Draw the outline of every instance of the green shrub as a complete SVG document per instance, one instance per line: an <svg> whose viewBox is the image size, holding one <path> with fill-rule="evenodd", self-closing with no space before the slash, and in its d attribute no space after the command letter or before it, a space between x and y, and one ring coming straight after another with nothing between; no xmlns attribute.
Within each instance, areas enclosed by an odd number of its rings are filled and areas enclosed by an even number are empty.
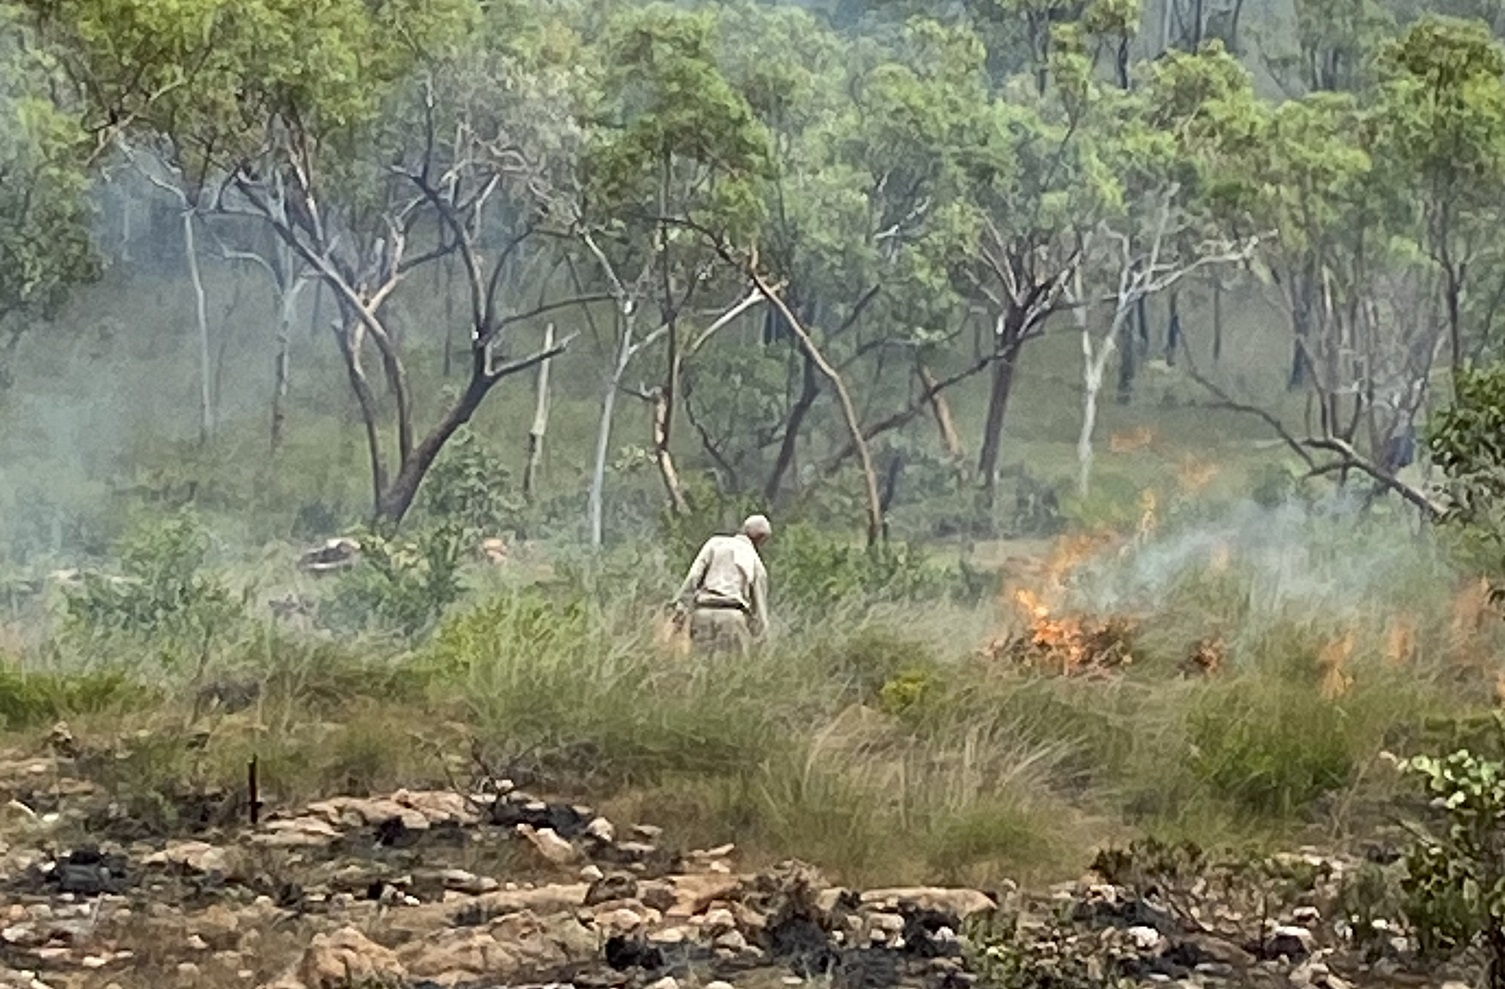
<svg viewBox="0 0 1505 989"><path fill-rule="evenodd" d="M1485 951L1486 983L1494 989L1505 986L1505 887L1505 850L1499 837L1505 829L1505 762L1480 757L1465 749L1443 757L1418 756L1398 763L1402 772L1420 781L1439 819L1431 829L1414 828L1407 858L1403 908L1425 955L1449 957L1480 945Z"/></svg>
<svg viewBox="0 0 1505 989"><path fill-rule="evenodd" d="M362 556L356 565L338 576L335 592L318 608L318 621L327 628L349 631L377 629L413 639L432 628L448 607L459 600L464 590L460 572L468 541L458 525L444 524L420 531L411 540L400 542L371 530L357 534Z"/></svg>
<svg viewBox="0 0 1505 989"><path fill-rule="evenodd" d="M181 511L170 516L140 520L127 531L116 548L121 574L116 576L84 572L80 589L67 591L65 634L78 641L122 636L138 644L149 644L165 667L173 667L191 659L204 657L213 643L245 619L249 590L237 597L220 577L206 572L210 543L207 532L190 512Z"/></svg>
<svg viewBox="0 0 1505 989"><path fill-rule="evenodd" d="M470 427L462 427L446 446L424 480L416 508L416 515L426 521L457 528L470 538L496 535L515 527L525 507L520 495L513 494L510 473L497 457L484 448Z"/></svg>

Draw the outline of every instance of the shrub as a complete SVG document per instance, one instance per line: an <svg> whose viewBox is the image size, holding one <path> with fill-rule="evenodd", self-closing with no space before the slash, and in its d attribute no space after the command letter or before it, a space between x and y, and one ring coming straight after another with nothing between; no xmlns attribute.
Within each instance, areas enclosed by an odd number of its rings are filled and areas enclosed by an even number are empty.
<svg viewBox="0 0 1505 989"><path fill-rule="evenodd" d="M355 631L375 628L413 639L432 628L448 607L461 598L464 588L459 571L468 542L458 525L444 524L420 531L412 540L402 543L372 530L358 534L362 557L356 566L340 575L334 594L318 608L318 621L327 628Z"/></svg>
<svg viewBox="0 0 1505 989"><path fill-rule="evenodd" d="M514 527L525 507L520 497L512 494L510 473L498 458L485 449L469 427L463 427L451 440L424 480L417 508L421 517L433 523L455 527L469 537L493 535Z"/></svg>
<svg viewBox="0 0 1505 989"><path fill-rule="evenodd" d="M162 518L137 522L122 538L116 549L121 571L120 577L84 572L80 589L66 591L66 634L87 639L122 635L139 642L150 642L164 665L173 666L193 656L203 657L214 640L244 618L246 595L237 598L219 577L205 572L210 545L207 533L192 514L184 511Z"/></svg>
<svg viewBox="0 0 1505 989"><path fill-rule="evenodd" d="M1398 763L1402 772L1420 781L1440 816L1439 826L1429 829L1416 828L1406 860L1407 876L1403 881L1404 909L1424 954L1449 956L1480 945L1484 949L1487 984L1495 989L1505 985L1505 876L1505 848L1499 839L1505 828L1505 762L1480 757L1465 749L1443 757L1418 756Z"/></svg>
<svg viewBox="0 0 1505 989"><path fill-rule="evenodd" d="M152 700L153 693L118 671L92 672L78 674L26 673L12 669L0 669L0 729L15 730L47 723L62 718L114 709L144 706Z"/></svg>

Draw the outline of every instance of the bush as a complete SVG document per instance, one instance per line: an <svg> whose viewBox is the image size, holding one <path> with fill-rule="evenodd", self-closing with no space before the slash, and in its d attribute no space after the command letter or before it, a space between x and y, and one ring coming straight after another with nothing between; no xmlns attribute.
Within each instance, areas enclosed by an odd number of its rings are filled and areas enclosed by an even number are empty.
<svg viewBox="0 0 1505 989"><path fill-rule="evenodd" d="M959 588L968 592L972 586L964 583L957 570L932 565L918 548L902 543L882 543L869 547L858 546L849 540L797 523L776 534L765 555L775 584L773 593L781 603L797 608L826 609L843 602L874 603L904 601L938 601Z"/></svg>
<svg viewBox="0 0 1505 989"><path fill-rule="evenodd" d="M498 458L485 449L469 427L462 427L445 447L440 457L424 479L417 507L417 514L429 522L456 528L470 538L493 536L515 527L525 507L520 497L511 493L511 475Z"/></svg>
<svg viewBox="0 0 1505 989"><path fill-rule="evenodd" d="M334 594L318 608L318 621L327 628L350 631L378 629L413 639L432 628L448 607L458 601L465 589L459 572L468 541L457 525L445 524L420 531L411 541L400 542L371 530L358 534L362 557L354 567L340 575Z"/></svg>
<svg viewBox="0 0 1505 989"><path fill-rule="evenodd" d="M163 664L172 667L192 657L204 658L213 641L244 619L248 591L238 599L218 576L205 573L210 544L208 534L193 515L184 511L163 518L141 521L128 530L117 547L121 576L84 572L80 589L66 591L66 635L91 639L120 635L139 643L150 642Z"/></svg>
<svg viewBox="0 0 1505 989"><path fill-rule="evenodd" d="M1443 757L1418 756L1398 763L1402 772L1420 781L1439 814L1438 826L1428 830L1416 828L1406 861L1407 875L1402 884L1405 897L1403 908L1425 955L1452 956L1480 945L1485 951L1486 983L1494 989L1505 985L1505 875L1505 850L1499 838L1505 829L1505 762L1480 757L1465 749Z"/></svg>

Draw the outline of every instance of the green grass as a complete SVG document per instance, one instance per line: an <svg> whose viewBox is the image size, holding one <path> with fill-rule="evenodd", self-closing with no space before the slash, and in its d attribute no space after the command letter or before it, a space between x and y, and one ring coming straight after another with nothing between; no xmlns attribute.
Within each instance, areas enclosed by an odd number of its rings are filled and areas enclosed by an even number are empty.
<svg viewBox="0 0 1505 989"><path fill-rule="evenodd" d="M616 816L662 824L686 845L736 841L753 863L801 856L857 883L1077 876L1096 844L1134 834L1224 842L1344 841L1380 820L1391 792L1378 752L1465 736L1496 703L1499 630L1455 620L1460 575L1440 547L1398 541L1394 519L1356 526L1293 510L1290 516L1230 513L1286 459L1257 421L1208 406L1189 380L1147 370L1132 405L1102 397L1092 491L1072 495L1081 395L1077 339L1054 332L1027 350L1006 422L1004 462L1060 487L1074 531L1135 530L1153 491L1157 532L1145 546L1085 572L1074 603L1089 611L1128 610L1141 621L1135 662L1120 679L1098 682L1047 678L977 659L973 652L1017 617L988 573L981 597L933 593L952 579L893 558L875 568L859 550L860 487L847 471L800 505L774 506L781 542L769 552L779 623L771 649L744 663L668 657L653 647L653 618L705 530L734 522L733 501L718 502L671 540L655 529L661 489L651 470L615 470L608 479L608 556L591 562L578 546L584 516L583 469L597 423L600 358L584 337L558 369L540 504L520 516L537 556L471 575L471 593L427 641L270 628L263 601L286 590L324 596L330 586L293 570L297 545L360 518L369 495L365 449L329 339L299 331L287 445L275 458L266 454L269 314L246 305L229 328L228 373L220 435L207 450L196 447L190 302L175 285L105 285L68 318L83 327L103 308L123 324L156 328L126 340L110 390L63 353L33 345L0 447L12 471L0 496L9 559L29 572L108 556L134 508L156 516L188 492L214 538L211 563L235 592L251 589L244 618L203 645L57 637L53 612L33 602L8 616L26 633L0 670L0 727L6 742L33 749L49 723L66 717L106 785L154 815L171 806L150 795L239 786L254 755L274 807L328 794L465 780L483 762L534 787L601 803ZM972 490L931 490L906 473L892 519L895 536L925 543L936 565L1037 552L1038 545L931 541L946 517L971 512ZM1301 400L1278 392L1287 339L1279 321L1253 307L1230 321L1222 380L1238 396L1267 395L1295 422ZM517 475L533 400L526 378L498 388L472 424L488 451ZM421 423L432 422L445 395L435 347L414 345L411 372ZM213 678L256 681L261 693L247 710L207 709L196 695ZM986 389L980 377L950 397L970 457L975 454ZM1206 682L1179 675L1190 645L1213 633L1226 640L1224 668ZM648 442L645 408L624 399L611 453ZM821 402L802 466L843 437L834 409ZM705 462L692 428L678 426L675 453L688 477ZM1260 552L1261 542L1294 552L1295 591L1278 557ZM933 424L918 419L903 439L928 450ZM204 660L166 668L153 658L170 653ZM1334 645L1353 637L1334 673ZM1227 562L1212 551L1227 530Z"/></svg>
<svg viewBox="0 0 1505 989"><path fill-rule="evenodd" d="M250 620L218 646L206 670L163 669L116 654L106 677L88 639L48 644L47 662L23 652L0 682L0 713L20 744L36 745L37 726L66 715L86 750L111 753L97 762L108 786L148 819L167 814L172 802L148 796L237 786L254 754L274 805L293 805L320 795L462 781L484 766L541 790L602 803L613 815L667 825L671 840L694 846L736 841L753 864L800 856L854 882L978 881L1076 875L1099 844L1135 835L1256 845L1347 841L1383 820L1393 789L1379 753L1467 733L1495 704L1499 630L1471 628L1464 582L1428 544L1388 547L1382 524L1266 520L1257 530L1304 546L1296 601L1277 595L1277 559L1239 541L1222 567L1180 547L1218 514L1171 513L1175 520L1143 546L1103 565L1075 593L1131 611L1145 628L1126 674L1104 681L1035 675L973 652L1017 616L1001 598L967 602L873 599L870 585L843 582L838 601L788 601L771 648L747 661L671 656L654 646L653 612L672 576L649 573L653 552L627 554L590 582L569 568L545 584L489 579L419 645L280 630ZM205 709L192 699L206 677L253 677L264 686L248 710ZM1186 648L1216 623L1227 640L1223 667L1206 679L1180 675ZM1359 591L1343 595L1340 582L1358 569L1375 573ZM1414 615L1405 650L1397 650L1393 624Z"/></svg>

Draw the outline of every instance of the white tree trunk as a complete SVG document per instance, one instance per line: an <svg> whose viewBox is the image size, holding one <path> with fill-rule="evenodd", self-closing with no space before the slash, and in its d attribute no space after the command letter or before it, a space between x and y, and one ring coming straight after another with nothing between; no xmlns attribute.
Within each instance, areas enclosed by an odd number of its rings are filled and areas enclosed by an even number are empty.
<svg viewBox="0 0 1505 989"><path fill-rule="evenodd" d="M282 258L282 278L280 315L276 341L277 349L274 361L274 388L272 402L271 446L274 451L279 449L283 440L286 415L286 402L290 388L290 352L292 328L297 314L297 301L305 282L297 277L294 272L296 264L289 250Z"/></svg>
<svg viewBox="0 0 1505 989"><path fill-rule="evenodd" d="M551 360L547 359L540 363L538 371L535 412L528 439L527 457L523 482L524 499L531 504L534 500L538 473L549 416L549 385ZM543 348L546 351L553 347L555 340L555 325L551 323L546 325Z"/></svg>
<svg viewBox="0 0 1505 989"><path fill-rule="evenodd" d="M1085 498L1089 493L1094 454L1092 445L1099 395L1108 359L1115 349L1114 335L1107 336L1101 350L1094 355L1094 349L1089 332L1083 329L1082 342L1084 365L1084 382L1083 415L1077 446L1078 471L1077 484L1078 496ZM1118 320L1114 320L1116 334Z"/></svg>
<svg viewBox="0 0 1505 989"><path fill-rule="evenodd" d="M215 426L212 387L211 351L206 292L201 276L194 228L195 210L189 207L183 213L184 246L189 276L195 297L200 366L200 441L206 444L213 435Z"/></svg>
<svg viewBox="0 0 1505 989"><path fill-rule="evenodd" d="M604 483L617 395L620 389L620 384L634 350L632 343L632 317L624 314L616 361L605 385L588 501L591 549L599 549L603 542Z"/></svg>

